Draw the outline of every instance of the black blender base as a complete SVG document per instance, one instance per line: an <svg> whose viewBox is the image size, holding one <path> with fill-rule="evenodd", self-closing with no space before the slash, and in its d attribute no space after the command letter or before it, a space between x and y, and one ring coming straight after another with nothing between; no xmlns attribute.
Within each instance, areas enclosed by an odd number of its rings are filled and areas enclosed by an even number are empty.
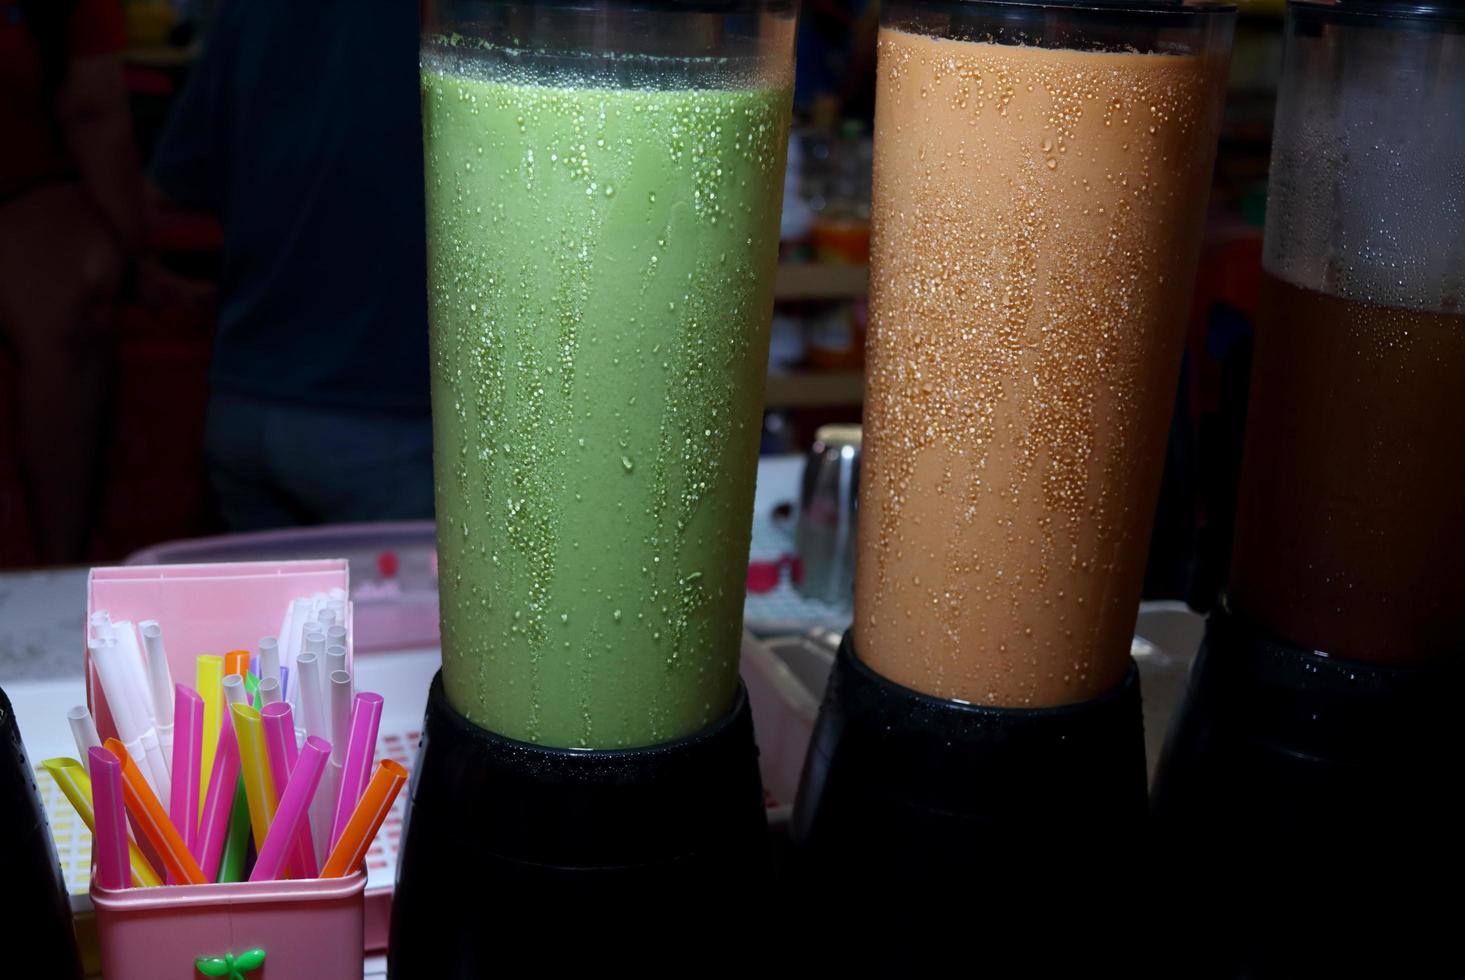
<svg viewBox="0 0 1465 980"><path fill-rule="evenodd" d="M1139 847L1147 816L1146 773L1138 672L1132 663L1118 689L1078 705L1030 709L995 708L938 699L904 688L874 673L858 659L848 632L840 649L807 757L793 820L796 879L808 901L845 910L853 900L879 908L878 924L835 953L851 965L925 969L1000 964L1005 949L1034 976L1067 962L1113 964L1129 961L1129 947L1115 943L1109 925L1131 932L1123 920L1137 915L1129 897L1143 881ZM1037 936L1041 945L1022 945Z"/></svg>
<svg viewBox="0 0 1465 980"><path fill-rule="evenodd" d="M1272 640L1223 610L1212 613L1185 699L1168 734L1153 791L1153 819L1163 912L1172 913L1161 931L1200 977L1465 977L1465 946L1459 928L1465 825L1465 739L1460 706L1465 675L1457 664L1430 669L1381 667L1339 661Z"/></svg>
<svg viewBox="0 0 1465 980"><path fill-rule="evenodd" d="M4 691L0 689L0 883L0 948L11 950L8 969L0 969L0 976L30 976L58 980L79 980L83 975L72 926L72 916L63 878L36 783L36 771L29 762L13 709Z"/></svg>
<svg viewBox="0 0 1465 980"><path fill-rule="evenodd" d="M696 968L700 961L722 962L739 951L718 948L730 937L740 938L736 916L752 916L753 899L766 885L767 826L750 707L743 689L725 717L696 736L641 749L592 751L547 748L501 737L472 724L448 703L439 674L430 691L417 767L413 774L393 905L388 971L395 980L433 980L506 975L503 969L625 966L639 970L651 966Z"/></svg>

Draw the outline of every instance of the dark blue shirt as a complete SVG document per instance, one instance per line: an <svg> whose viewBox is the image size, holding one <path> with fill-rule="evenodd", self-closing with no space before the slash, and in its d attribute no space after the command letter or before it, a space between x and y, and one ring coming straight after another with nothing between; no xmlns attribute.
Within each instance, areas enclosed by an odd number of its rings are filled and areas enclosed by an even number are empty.
<svg viewBox="0 0 1465 980"><path fill-rule="evenodd" d="M217 389L278 401L352 410L421 414L429 408L417 1L413 0L230 0L221 6L157 151L152 174L173 201L218 215L225 233L218 325L211 381Z"/></svg>

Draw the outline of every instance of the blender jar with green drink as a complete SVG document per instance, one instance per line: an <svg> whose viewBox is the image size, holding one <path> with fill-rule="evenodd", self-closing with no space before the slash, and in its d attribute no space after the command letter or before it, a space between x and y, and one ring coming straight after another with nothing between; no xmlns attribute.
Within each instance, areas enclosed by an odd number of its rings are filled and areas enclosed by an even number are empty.
<svg viewBox="0 0 1465 980"><path fill-rule="evenodd" d="M726 713L734 696L791 93L792 10L769 3L457 3L429 5L421 57L445 691L452 705L475 723L511 738L552 746L602 748L650 745L694 733Z"/></svg>
<svg viewBox="0 0 1465 980"><path fill-rule="evenodd" d="M634 930L656 908L656 957L723 946L729 920L709 912L710 899L747 909L761 886L766 827L749 704L738 682L738 657L791 96L795 13L792 0L424 0L421 63L443 665L430 693L394 899L390 969L401 977L479 975L491 964L537 963L568 922ZM554 943L557 966L580 952L602 965L649 955L640 942L622 948Z"/></svg>

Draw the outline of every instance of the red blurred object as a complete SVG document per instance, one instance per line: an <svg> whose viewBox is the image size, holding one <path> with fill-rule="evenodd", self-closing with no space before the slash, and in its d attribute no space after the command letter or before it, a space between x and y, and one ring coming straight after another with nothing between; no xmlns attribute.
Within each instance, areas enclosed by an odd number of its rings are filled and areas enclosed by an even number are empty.
<svg viewBox="0 0 1465 980"><path fill-rule="evenodd" d="M203 454L203 434L208 391L207 377L212 345L211 330L152 313L137 305L119 305L115 319L118 336L115 399L110 444L102 473L102 491L90 558L97 561L114 560L154 542L198 535L211 531Z"/></svg>
<svg viewBox="0 0 1465 980"><path fill-rule="evenodd" d="M124 85L130 94L153 96L161 98L169 97L174 93L176 86L173 78L168 72L126 64L124 68Z"/></svg>
<svg viewBox="0 0 1465 980"><path fill-rule="evenodd" d="M17 369L12 359L0 347L0 568L29 566L35 563L31 532L26 504L18 472L19 443L14 401L8 394L17 390Z"/></svg>
<svg viewBox="0 0 1465 980"><path fill-rule="evenodd" d="M786 553L772 561L753 561L749 563L746 581L746 588L749 593L764 594L775 590L781 581L783 569L788 569L791 582L797 585L802 581L803 573L801 558L791 553Z"/></svg>
<svg viewBox="0 0 1465 980"><path fill-rule="evenodd" d="M391 579L396 577L399 569L399 560L395 551L382 551L377 558L377 568L380 575L383 579Z"/></svg>
<svg viewBox="0 0 1465 980"><path fill-rule="evenodd" d="M98 477L100 488L93 535L86 548L86 561L110 562L155 542L203 535L220 529L209 505L203 455L203 433L208 391L207 375L211 356L213 316L211 310L151 309L123 299L113 309L116 360L112 402L108 407L105 454ZM14 400L17 366L4 349L0 347L0 569L35 565L31 528L19 475L18 422ZM162 253L198 258L216 250L223 239L218 223L206 217L169 211L152 230L152 244Z"/></svg>

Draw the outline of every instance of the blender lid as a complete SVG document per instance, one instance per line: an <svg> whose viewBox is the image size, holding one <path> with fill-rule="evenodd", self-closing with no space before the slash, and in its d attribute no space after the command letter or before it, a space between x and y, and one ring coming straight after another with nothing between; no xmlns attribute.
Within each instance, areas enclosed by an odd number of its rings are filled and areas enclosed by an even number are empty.
<svg viewBox="0 0 1465 980"><path fill-rule="evenodd" d="M1289 6L1308 9L1319 13L1334 12L1339 15L1397 17L1417 17L1448 20L1465 21L1465 0L1289 0Z"/></svg>
<svg viewBox="0 0 1465 980"><path fill-rule="evenodd" d="M1188 13L1201 12L1219 12L1236 10L1236 0L943 0L948 3L959 6L967 3L988 4L995 6L1013 6L1067 8L1083 8L1099 10L1124 10L1139 11L1156 10Z"/></svg>

